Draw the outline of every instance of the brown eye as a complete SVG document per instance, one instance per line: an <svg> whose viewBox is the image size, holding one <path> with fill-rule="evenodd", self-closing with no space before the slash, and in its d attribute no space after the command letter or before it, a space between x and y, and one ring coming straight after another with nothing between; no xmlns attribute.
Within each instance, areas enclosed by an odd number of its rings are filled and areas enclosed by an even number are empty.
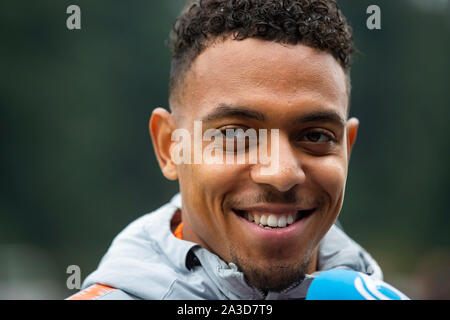
<svg viewBox="0 0 450 320"><path fill-rule="evenodd" d="M236 129L232 129L228 128L229 129L221 130L222 136L223 134L224 138L231 140L241 140L245 139L244 130L238 130L241 128Z"/></svg>
<svg viewBox="0 0 450 320"><path fill-rule="evenodd" d="M254 147L257 143L257 134L255 130L250 128L244 127L227 127L219 129L225 142L223 146L227 152L233 152L231 153L240 152L246 152L250 148Z"/></svg>
<svg viewBox="0 0 450 320"><path fill-rule="evenodd" d="M314 131L307 133L304 137L305 140L310 142L317 143L324 143L329 142L333 140L330 136L322 132L317 131Z"/></svg>

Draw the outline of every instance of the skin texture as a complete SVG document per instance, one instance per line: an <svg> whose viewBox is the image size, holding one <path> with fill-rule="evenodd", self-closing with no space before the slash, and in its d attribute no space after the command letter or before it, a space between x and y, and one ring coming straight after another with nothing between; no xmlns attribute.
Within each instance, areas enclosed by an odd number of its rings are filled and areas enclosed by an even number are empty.
<svg viewBox="0 0 450 320"><path fill-rule="evenodd" d="M351 149L355 141L359 123L355 118L347 119L348 98L345 73L337 61L328 53L302 45L287 45L255 39L237 40L228 39L213 44L198 56L186 74L183 88L171 102L172 114L160 108L155 110L150 121L150 131L159 163L165 177L171 180L178 179L183 200L182 206L183 238L197 243L219 256L225 261L237 264L250 284L263 290L282 290L317 269L317 246L337 218L342 207ZM203 129L279 129L279 168L269 175L261 173L262 164L174 164L173 151L176 144L171 141L171 133L177 128L185 128L193 134L195 120L209 119L222 105L258 112L265 119L257 119L246 116L241 112L232 112L203 122ZM235 213L257 205L269 210L285 210L295 208L314 209L313 213L294 231L283 237L267 231L258 232Z"/></svg>

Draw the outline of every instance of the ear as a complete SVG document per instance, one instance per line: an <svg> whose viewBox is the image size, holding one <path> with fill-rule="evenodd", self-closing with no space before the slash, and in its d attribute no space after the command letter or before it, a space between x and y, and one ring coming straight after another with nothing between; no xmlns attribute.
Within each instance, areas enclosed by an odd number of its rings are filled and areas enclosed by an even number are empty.
<svg viewBox="0 0 450 320"><path fill-rule="evenodd" d="M359 126L359 120L356 118L350 118L347 122L347 155L349 160L350 158L352 149L355 143L357 137L357 133Z"/></svg>
<svg viewBox="0 0 450 320"><path fill-rule="evenodd" d="M171 138L172 134L176 127L171 114L166 110L162 108L156 108L153 112L149 122L149 129L158 162L164 176L170 180L177 180L178 178L177 169L176 164L172 161L171 152L173 142Z"/></svg>

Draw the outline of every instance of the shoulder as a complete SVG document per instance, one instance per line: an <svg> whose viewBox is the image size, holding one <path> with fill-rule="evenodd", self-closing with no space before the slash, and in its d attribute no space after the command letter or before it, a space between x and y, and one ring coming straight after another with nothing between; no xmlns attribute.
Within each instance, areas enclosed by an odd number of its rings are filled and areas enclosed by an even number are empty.
<svg viewBox="0 0 450 320"><path fill-rule="evenodd" d="M339 268L346 268L367 274L376 279L383 280L383 274L378 264L368 252L356 242L347 235L342 229L335 225L333 225L320 243L319 248L319 269L321 271Z"/></svg>
<svg viewBox="0 0 450 320"><path fill-rule="evenodd" d="M99 284L94 284L83 290L65 299L66 300L136 300L137 298L119 289L105 285Z"/></svg>

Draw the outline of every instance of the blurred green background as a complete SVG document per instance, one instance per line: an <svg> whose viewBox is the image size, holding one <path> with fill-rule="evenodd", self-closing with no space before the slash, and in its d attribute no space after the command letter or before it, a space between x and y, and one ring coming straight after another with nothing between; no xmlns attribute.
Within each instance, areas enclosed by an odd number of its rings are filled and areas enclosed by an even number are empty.
<svg viewBox="0 0 450 320"><path fill-rule="evenodd" d="M83 1L46 1L2 0L0 4L0 147L0 299L62 299L76 292L66 288L66 266L75 264L81 267L83 279L94 270L115 235L136 218L161 206L177 191L177 184L164 179L157 166L148 132L148 121L154 107L167 107L170 52L165 44L173 21L183 7L183 0ZM370 252L383 268L386 280L415 299L450 298L450 227L449 194L450 44L450 9L448 0L399 0L371 1L339 0L341 7L354 29L355 42L359 50L352 72L353 90L351 114L359 118L361 123L357 144L352 155L345 203L340 219L345 231ZM82 30L70 31L66 28L66 8L71 4L80 5ZM371 3L381 7L382 30L366 29L366 9Z"/></svg>

